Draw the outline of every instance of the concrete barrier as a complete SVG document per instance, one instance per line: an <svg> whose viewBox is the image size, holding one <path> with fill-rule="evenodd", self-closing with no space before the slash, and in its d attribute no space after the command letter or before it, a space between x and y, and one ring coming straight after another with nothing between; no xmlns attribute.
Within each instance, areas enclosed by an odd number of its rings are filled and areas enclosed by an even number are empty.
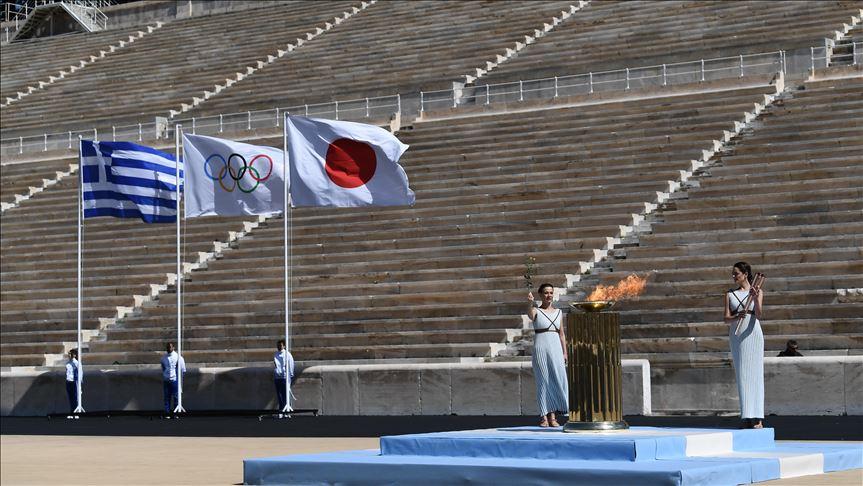
<svg viewBox="0 0 863 486"><path fill-rule="evenodd" d="M301 371L294 382L295 408L315 408L328 415L537 415L533 373L529 362L497 362L493 363L470 363L312 366ZM863 356L820 356L791 358L765 358L765 410L767 414L790 415L863 415ZM733 413L739 410L735 378L732 366L672 368L652 368L646 360L623 360L623 402L625 415L693 413ZM191 368L185 379L184 405L189 410L249 409L275 409L275 395L270 368L244 367L240 368ZM162 404L161 374L155 367L85 370L84 405L87 410L159 410ZM0 415L32 416L66 411L68 406L61 371L9 369L0 372Z"/></svg>
<svg viewBox="0 0 863 486"><path fill-rule="evenodd" d="M817 356L819 357L765 358L764 363L765 385L765 414L782 415L863 415L863 356ZM713 412L739 412L739 403L733 367L729 364L724 366L665 368L654 367L651 378L654 411L660 414L706 411Z"/></svg>
<svg viewBox="0 0 863 486"><path fill-rule="evenodd" d="M306 368L297 376L293 389L296 408L315 408L328 415L537 415L533 374L530 362L500 362L492 363L402 364L394 365L325 365ZM253 409L275 409L275 396L271 368L190 368L184 383L184 405L187 410ZM88 411L119 410L160 410L162 405L161 373L154 366L129 369L86 369L83 402ZM61 371L11 370L0 372L0 415L33 416L66 411L68 407ZM647 360L624 360L623 393L625 415L650 414L650 369Z"/></svg>

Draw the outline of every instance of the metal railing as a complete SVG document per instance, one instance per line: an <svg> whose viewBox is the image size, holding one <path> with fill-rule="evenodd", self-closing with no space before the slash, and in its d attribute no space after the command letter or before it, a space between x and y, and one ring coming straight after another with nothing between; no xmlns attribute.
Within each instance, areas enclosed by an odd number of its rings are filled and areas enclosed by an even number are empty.
<svg viewBox="0 0 863 486"><path fill-rule="evenodd" d="M115 141L119 140L132 141L155 140L173 138L174 125L182 125L187 133L217 136L225 132L233 132L245 130L268 129L280 127L282 118L286 113L291 114L340 120L353 121L388 118L402 110L400 94L389 96L373 97L343 101L298 105L289 107L231 113L212 116L179 118L169 121L164 118L156 117L153 122L124 125L110 125L82 130L74 130L50 133L34 136L1 139L0 145L4 154L15 153L19 154L71 149L76 146L78 136L98 141Z"/></svg>
<svg viewBox="0 0 863 486"><path fill-rule="evenodd" d="M863 42L834 43L833 41L826 40L824 46L810 47L810 71L821 68L825 68L835 64L842 65L853 65L851 66L863 65ZM843 54L836 54L837 49L850 49L850 52Z"/></svg>
<svg viewBox="0 0 863 486"><path fill-rule="evenodd" d="M545 99L565 96L586 95L601 92L637 89L649 87L696 83L749 75L786 72L785 50L765 53L749 54L727 57L614 70L492 84L486 84L455 89L420 92L420 110L454 108L467 105L487 105L492 103L522 101L526 99Z"/></svg>
<svg viewBox="0 0 863 486"><path fill-rule="evenodd" d="M778 51L598 72L459 88L449 90L423 91L409 95L394 95L230 113L201 117L188 117L171 120L159 117L155 121L124 125L106 125L85 129L0 139L0 150L5 155L43 152L73 148L78 135L97 140L157 140L172 137L174 124L182 124L186 132L216 136L229 132L280 127L283 113L351 121L388 118L395 113L409 116L429 110L531 99L542 99L679 84L694 83L752 75L794 71L799 72L829 66L831 50L825 45L811 48L804 59L797 55L792 59L786 51ZM861 63L862 46L856 42L852 58L855 63Z"/></svg>
<svg viewBox="0 0 863 486"><path fill-rule="evenodd" d="M67 0L65 1L55 2L64 6L77 17L80 22L87 24L90 31L103 30L107 27L107 16L100 10L100 6L105 2L99 2L88 0Z"/></svg>
<svg viewBox="0 0 863 486"><path fill-rule="evenodd" d="M215 135L230 131L279 128L285 114L289 114L348 121L356 121L385 118L389 119L394 113L400 113L402 109L400 94L393 95L313 104L307 104L263 110L247 111L203 117L190 117L173 119L165 128L165 133L158 136L173 137L173 125L182 125L185 132L194 134Z"/></svg>

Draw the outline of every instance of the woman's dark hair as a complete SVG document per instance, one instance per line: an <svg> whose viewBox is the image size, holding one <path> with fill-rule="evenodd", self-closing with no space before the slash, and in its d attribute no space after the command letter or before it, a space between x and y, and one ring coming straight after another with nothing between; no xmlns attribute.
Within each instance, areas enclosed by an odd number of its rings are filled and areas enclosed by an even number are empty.
<svg viewBox="0 0 863 486"><path fill-rule="evenodd" d="M751 266L746 262L741 261L734 264L733 267L737 269L746 275L747 279L750 284L752 283L754 279L752 271Z"/></svg>
<svg viewBox="0 0 863 486"><path fill-rule="evenodd" d="M284 339L281 339L277 341L277 348L281 345L286 347L286 343Z"/></svg>
<svg viewBox="0 0 863 486"><path fill-rule="evenodd" d="M77 359L78 357L78 352L77 348L75 349L70 350L69 354L71 359Z"/></svg>
<svg viewBox="0 0 863 486"><path fill-rule="evenodd" d="M546 287L551 287L553 290L554 286L552 284L548 283L542 283L539 287L538 289L538 293L541 294L543 294L542 293Z"/></svg>

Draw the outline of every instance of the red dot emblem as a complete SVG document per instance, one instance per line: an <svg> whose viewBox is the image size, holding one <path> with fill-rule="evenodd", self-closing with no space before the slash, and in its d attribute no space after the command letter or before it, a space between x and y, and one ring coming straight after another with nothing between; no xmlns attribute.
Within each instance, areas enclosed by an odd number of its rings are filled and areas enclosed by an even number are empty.
<svg viewBox="0 0 863 486"><path fill-rule="evenodd" d="M331 142L328 148L326 158L326 173L333 182L342 188L354 188L364 185L373 178L376 168L376 155L371 146L363 142L342 138Z"/></svg>

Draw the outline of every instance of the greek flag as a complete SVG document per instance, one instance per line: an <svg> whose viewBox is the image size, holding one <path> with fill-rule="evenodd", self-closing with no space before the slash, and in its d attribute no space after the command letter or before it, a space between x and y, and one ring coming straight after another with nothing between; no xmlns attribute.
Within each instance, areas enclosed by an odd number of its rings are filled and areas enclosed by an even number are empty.
<svg viewBox="0 0 863 486"><path fill-rule="evenodd" d="M121 218L139 218L148 223L163 223L176 222L177 208L176 165L174 156L148 147L127 142L98 142L81 140L80 159L84 218L111 216ZM181 181L183 176L181 164Z"/></svg>

